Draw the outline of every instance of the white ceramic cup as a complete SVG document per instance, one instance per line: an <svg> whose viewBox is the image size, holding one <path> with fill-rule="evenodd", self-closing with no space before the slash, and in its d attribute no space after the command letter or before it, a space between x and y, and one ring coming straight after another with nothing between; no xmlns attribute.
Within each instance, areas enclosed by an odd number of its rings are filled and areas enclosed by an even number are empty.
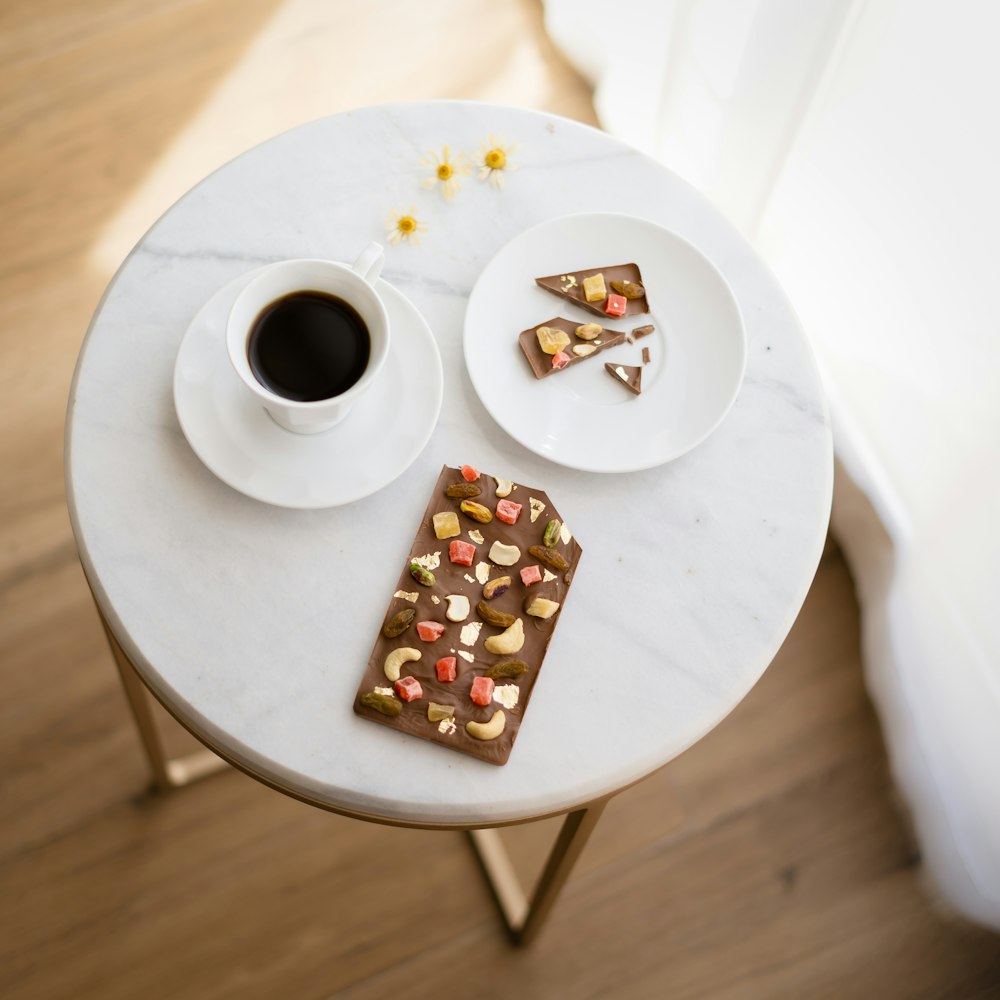
<svg viewBox="0 0 1000 1000"><path fill-rule="evenodd" d="M378 374L388 354L390 342L390 331L387 311L374 286L384 262L383 246L372 242L351 265L323 259L289 259L266 266L239 293L229 313L226 332L227 350L233 367L246 388L280 426L295 433L306 434L322 432L332 427L346 416L350 408L369 387ZM248 339L258 317L267 306L286 295L301 291L324 292L338 297L353 307L365 322L370 335L370 351L368 364L359 380L339 395L314 401L297 401L277 394L258 381L251 368L248 353Z"/></svg>

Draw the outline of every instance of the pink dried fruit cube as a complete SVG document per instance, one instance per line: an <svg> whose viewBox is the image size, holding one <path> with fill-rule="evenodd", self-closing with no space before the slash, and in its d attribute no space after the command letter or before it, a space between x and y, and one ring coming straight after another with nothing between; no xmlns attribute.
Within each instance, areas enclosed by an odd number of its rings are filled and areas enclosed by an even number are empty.
<svg viewBox="0 0 1000 1000"><path fill-rule="evenodd" d="M511 525L515 524L521 511L522 505L503 498L497 503L496 512L496 518Z"/></svg>
<svg viewBox="0 0 1000 1000"><path fill-rule="evenodd" d="M520 570L520 575L524 586L528 586L542 581L542 573L539 565L534 565L525 567Z"/></svg>
<svg viewBox="0 0 1000 1000"><path fill-rule="evenodd" d="M398 696L405 702L411 702L422 697L422 688L417 678L410 676L406 676L401 678L395 682L394 688Z"/></svg>
<svg viewBox="0 0 1000 1000"><path fill-rule="evenodd" d="M460 540L453 540L449 546L449 557L451 562L458 565L471 566L475 557L476 549L473 544Z"/></svg>
<svg viewBox="0 0 1000 1000"><path fill-rule="evenodd" d="M432 642L437 640L443 634L445 627L443 624L432 621L425 621L416 623L416 628L420 639L425 642Z"/></svg>
<svg viewBox="0 0 1000 1000"><path fill-rule="evenodd" d="M471 465L463 465L460 470L463 477L467 482L472 482L479 478L481 472Z"/></svg>
<svg viewBox="0 0 1000 1000"><path fill-rule="evenodd" d="M562 351L558 351L552 358L552 367L557 370L565 367L571 359L569 355Z"/></svg>
<svg viewBox="0 0 1000 1000"><path fill-rule="evenodd" d="M493 679L485 676L477 676L473 682L470 694L471 700L476 704L482 706L486 706L490 704L493 695L495 683Z"/></svg>
<svg viewBox="0 0 1000 1000"><path fill-rule="evenodd" d="M457 657L453 656L440 658L435 664L435 669L438 682L451 682L455 680L457 675Z"/></svg>
<svg viewBox="0 0 1000 1000"><path fill-rule="evenodd" d="M619 317L625 314L627 307L627 299L622 295L612 293L608 295L604 308L605 313L609 315Z"/></svg>

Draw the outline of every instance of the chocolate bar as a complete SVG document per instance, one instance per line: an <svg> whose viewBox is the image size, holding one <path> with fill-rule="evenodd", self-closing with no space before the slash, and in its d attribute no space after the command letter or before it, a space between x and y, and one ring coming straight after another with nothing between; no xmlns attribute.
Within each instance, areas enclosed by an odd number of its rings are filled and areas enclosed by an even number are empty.
<svg viewBox="0 0 1000 1000"><path fill-rule="evenodd" d="M443 467L396 584L353 705L356 715L501 766L509 757L582 552L545 492L483 474L469 467Z"/></svg>
<svg viewBox="0 0 1000 1000"><path fill-rule="evenodd" d="M519 344L537 379L543 378L621 343L625 340L625 334L604 328L595 323L582 324L560 317L555 317L538 326L521 332L518 337ZM538 331L546 329L564 334L569 342L559 351L552 355L542 348ZM583 329L585 336L579 336L576 331Z"/></svg>
<svg viewBox="0 0 1000 1000"><path fill-rule="evenodd" d="M650 311L639 267L634 263L579 270L562 274L535 278L539 286L602 316L634 315ZM598 275L603 275L604 293L599 299L588 301L584 282L589 284ZM615 306L621 306L620 300L625 303L621 312Z"/></svg>

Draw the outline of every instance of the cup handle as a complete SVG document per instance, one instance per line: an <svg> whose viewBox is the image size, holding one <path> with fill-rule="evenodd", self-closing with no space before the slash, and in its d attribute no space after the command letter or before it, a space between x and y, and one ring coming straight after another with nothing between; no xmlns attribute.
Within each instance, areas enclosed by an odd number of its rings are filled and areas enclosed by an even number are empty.
<svg viewBox="0 0 1000 1000"><path fill-rule="evenodd" d="M384 261L384 248L379 244L372 241L352 264L352 270L370 284L374 284L381 272Z"/></svg>

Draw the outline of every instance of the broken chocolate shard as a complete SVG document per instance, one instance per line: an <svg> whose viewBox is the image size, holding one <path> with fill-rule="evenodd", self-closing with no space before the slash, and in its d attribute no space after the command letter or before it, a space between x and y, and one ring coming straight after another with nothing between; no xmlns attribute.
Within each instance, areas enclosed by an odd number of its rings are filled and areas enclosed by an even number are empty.
<svg viewBox="0 0 1000 1000"><path fill-rule="evenodd" d="M637 263L628 263L587 269L536 278L536 284L545 289L602 316L606 316L605 307L606 299L593 302L586 301L583 286L584 279L599 274L603 274L606 287L610 290L612 282L623 282L643 286L641 274ZM637 298L626 299L626 310L624 315L633 315L649 312L648 297L644 294Z"/></svg>
<svg viewBox="0 0 1000 1000"><path fill-rule="evenodd" d="M644 365L650 363L650 352L648 347L643 347L642 352L642 360Z"/></svg>
<svg viewBox="0 0 1000 1000"><path fill-rule="evenodd" d="M641 394L641 383L642 369L638 366L616 365L612 363L606 362L605 369L612 378L623 385L630 391L636 395Z"/></svg>
<svg viewBox="0 0 1000 1000"><path fill-rule="evenodd" d="M632 330L632 336L636 338L644 337L654 332L655 327L650 324L637 327Z"/></svg>
<svg viewBox="0 0 1000 1000"><path fill-rule="evenodd" d="M587 359L611 347L616 346L625 340L625 334L602 327L599 335L588 340L577 336L575 331L582 324L560 317L556 317L520 333L518 337L519 344L536 378L541 379ZM546 353L541 349L536 331L541 327L547 327L565 332L571 341L562 351L569 359L567 363L558 368L553 365L553 355ZM580 354L574 353L574 348L584 349L585 353Z"/></svg>
<svg viewBox="0 0 1000 1000"><path fill-rule="evenodd" d="M444 626L440 634L433 628L408 627L398 636L388 637L379 629L354 702L354 712L363 718L501 766L508 759L583 550L569 532L562 532L551 549L565 560L567 567L532 584L524 583L519 570L537 565L528 548L542 544L546 522L530 520L531 501L544 506L547 517L563 520L548 494L524 485L511 484L522 506L512 526L495 516L489 523L472 526L479 536L473 561L487 569L489 581L508 577L508 586L492 588L489 610L509 615L519 621L524 643L511 652L492 652L486 643L506 631L476 613L476 607L484 597L483 580L472 577L464 564L450 561L452 540L436 538L433 526L434 514L449 510L458 513L461 498L447 496L447 487L461 477L461 469L445 467L439 476L408 553L400 553L400 573L383 620L393 620L399 611L413 608L417 623ZM408 567L413 563L433 565L434 585L401 597L397 595L412 588ZM522 606L529 595L561 605L552 618L528 616ZM497 680L493 699L484 706L472 701L472 685L478 676ZM493 563L488 556L495 542L517 549L519 557L510 568ZM421 696L405 701L406 688L393 694L395 674L412 689L411 678L419 682ZM462 604L461 597L468 600L471 612L463 621L451 621L444 608ZM491 508L497 506L491 485L479 499ZM503 725L489 726L498 711L503 713ZM482 472L477 482L485 487L493 479ZM386 662L392 652L400 650L388 666ZM544 717L532 722L544 726ZM452 716L440 715L451 707Z"/></svg>

